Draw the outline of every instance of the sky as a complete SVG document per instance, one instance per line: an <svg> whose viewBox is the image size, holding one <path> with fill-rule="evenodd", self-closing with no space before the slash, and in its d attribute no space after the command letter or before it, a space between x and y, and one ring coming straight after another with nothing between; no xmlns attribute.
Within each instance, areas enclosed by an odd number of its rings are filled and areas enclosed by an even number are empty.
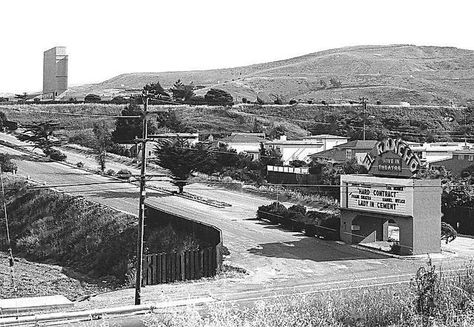
<svg viewBox="0 0 474 327"><path fill-rule="evenodd" d="M474 50L474 44L472 16L474 4L471 0L432 1L424 0L294 0L290 1L268 0L183 0L176 1L146 0L122 1L116 0L0 0L0 93L10 92L15 93L42 91L43 51L56 46L66 46L69 57L69 86L100 82L122 73L194 70L234 67L289 58L326 49L357 45L413 44L418 45L450 46Z"/></svg>

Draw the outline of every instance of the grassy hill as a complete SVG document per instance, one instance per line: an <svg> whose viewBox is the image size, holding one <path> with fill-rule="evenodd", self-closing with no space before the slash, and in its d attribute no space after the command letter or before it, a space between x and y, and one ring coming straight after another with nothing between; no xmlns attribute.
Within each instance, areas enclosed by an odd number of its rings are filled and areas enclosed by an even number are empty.
<svg viewBox="0 0 474 327"><path fill-rule="evenodd" d="M241 67L211 70L149 73L136 73L122 74L100 83L71 88L64 97L93 93L109 96L131 93L133 89L139 89L148 83L158 81L167 89L180 78L183 82L205 87L195 93L204 94L211 86L229 91L238 103L244 97L255 102L258 93L262 92L267 95L277 95L287 101L291 99L306 101L346 102L364 96L374 102L378 100L386 104L397 104L401 102L408 102L412 104L430 104L447 105L451 103L464 104L470 99L474 99L474 51L448 47L419 46L409 45L392 45L388 46L356 46L322 51L284 60ZM339 87L330 83L331 78L341 83Z"/></svg>
<svg viewBox="0 0 474 327"><path fill-rule="evenodd" d="M333 105L311 104L281 105L262 105L240 104L229 108L214 106L163 106L159 109L167 108L175 113L183 123L203 134L212 133L250 132L258 129L267 133L277 126L282 126L289 138L297 138L306 135L310 132L314 134L329 133L359 138L354 132L361 132L363 124L360 104ZM424 140L431 134L435 140L456 140L465 136L460 131L462 124L474 122L474 110L461 107L439 106L414 106L368 105L366 113L367 130L377 130L388 135L399 135L408 140ZM56 119L64 129L64 133L69 136L85 132L91 133L92 125L99 120L104 121L111 130L115 127L115 115L119 115L126 105L102 104L48 104L32 105L0 105L0 112L5 113L8 119L23 124ZM468 141L474 142L474 136L469 132ZM159 106L150 106L150 111L157 110ZM368 133L368 138L380 138L372 135ZM94 116L99 114L111 116Z"/></svg>

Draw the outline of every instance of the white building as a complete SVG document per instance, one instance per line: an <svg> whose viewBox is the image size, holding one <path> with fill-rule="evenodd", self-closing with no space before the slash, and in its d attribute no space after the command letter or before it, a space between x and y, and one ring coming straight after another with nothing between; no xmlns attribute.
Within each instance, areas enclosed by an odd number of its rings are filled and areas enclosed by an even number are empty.
<svg viewBox="0 0 474 327"><path fill-rule="evenodd" d="M310 160L309 156L319 152L331 149L335 146L342 144L347 143L348 138L346 137L324 134L321 135L309 136L299 140L287 140L285 136L281 136L280 139L268 142L266 146L277 150L281 153L283 164L288 165L290 161L299 160L309 162Z"/></svg>
<svg viewBox="0 0 474 327"><path fill-rule="evenodd" d="M262 143L266 143L268 142L265 138L265 133L232 133L231 135L223 139L219 140L219 144L225 144L230 148L236 150L238 154L244 152L247 153L252 153L259 152Z"/></svg>
<svg viewBox="0 0 474 327"><path fill-rule="evenodd" d="M445 142L423 143L407 142L410 146L411 150L415 152L418 156L422 162L429 164L438 161L452 158L455 151L465 150L474 148L474 144L461 142Z"/></svg>

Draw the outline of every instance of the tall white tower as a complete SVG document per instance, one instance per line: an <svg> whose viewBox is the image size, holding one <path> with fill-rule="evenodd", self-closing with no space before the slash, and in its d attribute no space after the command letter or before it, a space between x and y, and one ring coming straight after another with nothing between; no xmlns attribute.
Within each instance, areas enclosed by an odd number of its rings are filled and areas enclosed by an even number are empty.
<svg viewBox="0 0 474 327"><path fill-rule="evenodd" d="M49 49L44 52L43 70L43 99L54 99L63 92L67 90L68 82L68 56L66 53L66 47L60 46Z"/></svg>

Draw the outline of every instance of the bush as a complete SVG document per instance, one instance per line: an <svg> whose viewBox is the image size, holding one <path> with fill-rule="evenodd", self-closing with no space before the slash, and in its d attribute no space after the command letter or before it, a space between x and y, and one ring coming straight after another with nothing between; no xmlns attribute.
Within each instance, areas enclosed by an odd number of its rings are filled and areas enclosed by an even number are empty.
<svg viewBox="0 0 474 327"><path fill-rule="evenodd" d="M277 224L284 221L284 220L287 215L287 208L282 204L278 202L274 202L271 204L266 206L264 205L259 207L257 211L257 218L260 219L264 219L274 224Z"/></svg>
<svg viewBox="0 0 474 327"><path fill-rule="evenodd" d="M227 106L231 106L234 104L233 101L231 94L223 90L211 88L205 95L204 97L208 105L214 105Z"/></svg>
<svg viewBox="0 0 474 327"><path fill-rule="evenodd" d="M303 215L305 215L307 211L305 206L297 204L288 208L288 211L291 212L299 213Z"/></svg>
<svg viewBox="0 0 474 327"><path fill-rule="evenodd" d="M88 103L96 103L101 102L101 97L95 94L88 94L84 99L85 102Z"/></svg>
<svg viewBox="0 0 474 327"><path fill-rule="evenodd" d="M301 160L294 160L289 162L290 166L297 168L302 167L308 166L307 165L307 163L305 161Z"/></svg>
<svg viewBox="0 0 474 327"><path fill-rule="evenodd" d="M457 231L449 224L445 222L441 222L441 240L445 240L446 244L447 244L452 241L457 237Z"/></svg>
<svg viewBox="0 0 474 327"><path fill-rule="evenodd" d="M11 156L7 153L0 153L0 166L2 171L5 172L16 172L17 168L17 165L13 162L11 160Z"/></svg>
<svg viewBox="0 0 474 327"><path fill-rule="evenodd" d="M289 101L290 106L291 105L293 105L298 103L296 100L292 99Z"/></svg>
<svg viewBox="0 0 474 327"><path fill-rule="evenodd" d="M122 169L117 172L116 177L123 179L129 179L132 175L132 173L127 169Z"/></svg>
<svg viewBox="0 0 474 327"><path fill-rule="evenodd" d="M110 176L114 176L115 175L115 171L113 169L109 169L106 171L106 175Z"/></svg>
<svg viewBox="0 0 474 327"><path fill-rule="evenodd" d="M127 104L128 102L129 101L122 96L117 96L115 97L111 100L112 105L113 104Z"/></svg>
<svg viewBox="0 0 474 327"><path fill-rule="evenodd" d="M78 168L83 168L84 167L84 163L81 161L79 162L77 162L76 165Z"/></svg>
<svg viewBox="0 0 474 327"><path fill-rule="evenodd" d="M318 234L328 240L339 240L340 238L340 219L338 216L332 215L326 215L323 219L320 225L321 227L319 230Z"/></svg>
<svg viewBox="0 0 474 327"><path fill-rule="evenodd" d="M48 154L51 160L58 161L62 161L66 160L67 156L63 153L60 151L56 149L51 149Z"/></svg>
<svg viewBox="0 0 474 327"><path fill-rule="evenodd" d="M1 168L3 172L9 172L16 173L18 168L16 163L9 161L10 162L2 163Z"/></svg>

